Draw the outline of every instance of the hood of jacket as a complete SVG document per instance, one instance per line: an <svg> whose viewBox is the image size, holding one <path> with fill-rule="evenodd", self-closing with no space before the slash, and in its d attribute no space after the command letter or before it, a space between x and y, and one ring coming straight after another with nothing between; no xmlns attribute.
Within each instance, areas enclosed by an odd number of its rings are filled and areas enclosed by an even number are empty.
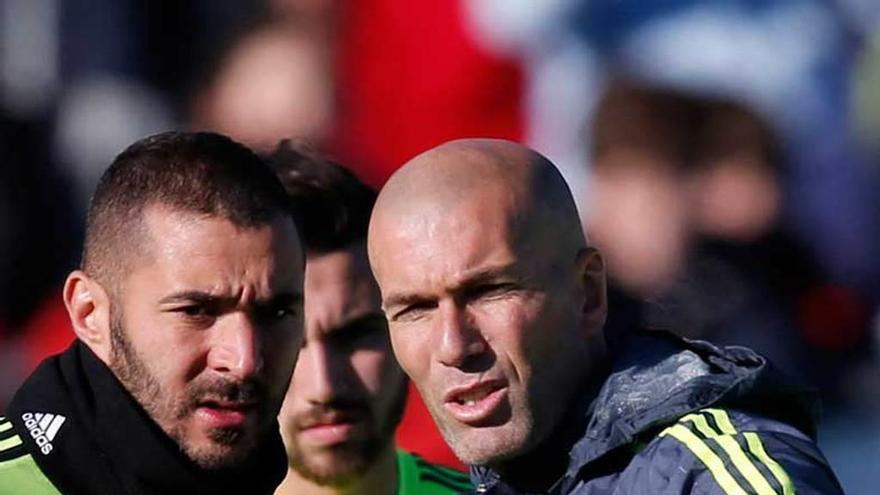
<svg viewBox="0 0 880 495"><path fill-rule="evenodd" d="M773 368L767 360L750 349L736 346L720 347L703 341L684 339L666 331L651 331L634 332L613 354L611 371L596 395L578 398L572 408L580 417L569 417L567 421L580 423L570 430L576 435L568 455L568 465L563 476L552 487L562 488L588 466L633 447L639 442L647 442L661 430L688 413L708 407L720 407L745 411L788 423L814 439L819 410L816 395L806 388L796 385ZM473 484L484 491L503 483L499 474L488 467L477 466L472 468ZM515 490L502 490L498 493L519 493Z"/></svg>

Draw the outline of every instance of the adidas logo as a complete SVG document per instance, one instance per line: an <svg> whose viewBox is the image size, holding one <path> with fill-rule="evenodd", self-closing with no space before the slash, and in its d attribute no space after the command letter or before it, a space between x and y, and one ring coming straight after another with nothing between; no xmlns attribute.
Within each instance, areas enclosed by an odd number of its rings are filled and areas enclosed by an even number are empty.
<svg viewBox="0 0 880 495"><path fill-rule="evenodd" d="M48 413L23 413L22 418L27 429L41 451L45 455L49 454L53 448L52 443L61 427L66 420L65 416Z"/></svg>

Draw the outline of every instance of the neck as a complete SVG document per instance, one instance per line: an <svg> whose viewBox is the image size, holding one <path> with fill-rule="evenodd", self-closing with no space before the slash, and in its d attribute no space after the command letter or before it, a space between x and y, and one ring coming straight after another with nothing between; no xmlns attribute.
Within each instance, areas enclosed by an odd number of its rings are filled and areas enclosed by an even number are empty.
<svg viewBox="0 0 880 495"><path fill-rule="evenodd" d="M363 475L344 485L332 486L317 484L313 481L303 477L290 467L284 480L275 492L276 495L396 495L398 480L396 453L393 441L387 446Z"/></svg>
<svg viewBox="0 0 880 495"><path fill-rule="evenodd" d="M578 430L566 424L566 427L558 429L553 435L526 455L493 467L507 485L527 493L542 493L548 491L565 472L569 463L569 452L579 438Z"/></svg>
<svg viewBox="0 0 880 495"><path fill-rule="evenodd" d="M530 492L547 492L564 475L569 466L571 449L584 437L590 420L592 404L610 370L610 364L607 360L603 349L596 353L583 379L570 400L568 408L551 435L525 455L491 467L502 476L505 483L520 490Z"/></svg>

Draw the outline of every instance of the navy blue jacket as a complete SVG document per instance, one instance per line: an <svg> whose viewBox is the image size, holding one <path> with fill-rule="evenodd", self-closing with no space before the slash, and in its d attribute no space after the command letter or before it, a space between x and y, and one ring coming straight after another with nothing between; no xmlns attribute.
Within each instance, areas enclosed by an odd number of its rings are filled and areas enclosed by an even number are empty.
<svg viewBox="0 0 880 495"><path fill-rule="evenodd" d="M567 455L559 459L568 466L549 490L533 492L485 467L472 467L471 476L478 493L500 495L530 493L593 495L606 494L654 495L661 494L780 494L842 494L842 489L815 442L816 402L809 393L788 383L772 370L764 358L743 347L720 348L706 342L685 340L662 332L643 332L633 336L615 358L609 374L598 392L583 398L583 407L572 408L577 417L569 418L565 427L574 435ZM519 464L541 469L541 458Z"/></svg>

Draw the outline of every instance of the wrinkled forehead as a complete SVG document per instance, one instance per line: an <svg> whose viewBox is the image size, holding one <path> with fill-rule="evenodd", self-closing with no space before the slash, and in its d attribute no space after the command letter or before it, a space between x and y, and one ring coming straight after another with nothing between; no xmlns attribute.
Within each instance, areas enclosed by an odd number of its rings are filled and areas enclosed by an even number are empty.
<svg viewBox="0 0 880 495"><path fill-rule="evenodd" d="M146 209L144 217L145 237L143 241L144 253L138 267L133 267L135 272L147 269L154 271L167 271L177 279L188 277L209 278L225 277L250 278L257 276L256 269L272 284L302 283L304 257L295 226L292 219L280 215L263 225L240 226L220 216L213 216L175 210L163 206Z"/></svg>
<svg viewBox="0 0 880 495"><path fill-rule="evenodd" d="M513 198L489 193L462 198L454 202L431 203L421 200L409 210L397 215L377 216L370 230L370 261L380 286L389 281L389 276L410 273L416 275L444 274L444 278L454 279L460 274L487 264L505 264L514 259L519 248L521 236Z"/></svg>

